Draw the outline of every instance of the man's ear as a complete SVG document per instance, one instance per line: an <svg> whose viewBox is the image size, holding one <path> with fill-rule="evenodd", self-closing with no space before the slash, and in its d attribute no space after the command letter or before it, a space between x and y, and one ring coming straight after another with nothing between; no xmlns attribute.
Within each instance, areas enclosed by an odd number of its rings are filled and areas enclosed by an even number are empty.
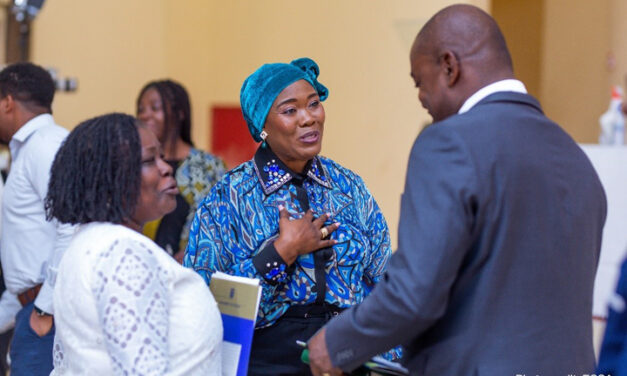
<svg viewBox="0 0 627 376"><path fill-rule="evenodd" d="M460 66L459 61L456 55L450 50L445 50L440 56L440 61L441 67L445 74L448 87L453 87L458 80L460 76Z"/></svg>
<svg viewBox="0 0 627 376"><path fill-rule="evenodd" d="M15 102L12 96L12 95L9 94L4 97L0 99L0 111L3 113L8 113L13 111L15 104Z"/></svg>

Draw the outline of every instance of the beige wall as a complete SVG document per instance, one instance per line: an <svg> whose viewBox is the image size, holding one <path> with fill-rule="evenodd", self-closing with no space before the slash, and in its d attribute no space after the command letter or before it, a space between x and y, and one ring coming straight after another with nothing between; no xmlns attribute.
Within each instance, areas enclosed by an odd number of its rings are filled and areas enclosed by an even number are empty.
<svg viewBox="0 0 627 376"><path fill-rule="evenodd" d="M501 28L508 44L514 65L514 72L516 77L524 82L530 94L538 98L540 94L542 52L544 0L493 0L491 8L491 13Z"/></svg>
<svg viewBox="0 0 627 376"><path fill-rule="evenodd" d="M373 192L390 224L394 244L407 157L413 140L429 118L417 101L417 93L409 76L409 48L418 29L434 12L455 1L435 0L427 2L400 0L381 2L365 2L358 0L307 2L233 0L229 1L109 0L104 2L57 0L46 2L34 24L32 58L36 63L57 68L61 76L73 76L79 79L79 91L71 94L59 93L54 105L56 120L69 128L89 117L111 111L134 112L134 101L140 87L148 80L168 76L182 82L191 93L194 121L194 139L203 149L209 145L209 107L215 104L238 104L240 86L246 76L264 62L286 61L307 55L316 60L321 68L320 80L330 88L330 97L325 103L327 114L323 153L359 173ZM476 0L475 4L487 8L490 0Z"/></svg>
<svg viewBox="0 0 627 376"><path fill-rule="evenodd" d="M70 76L78 78L79 90L75 93L60 93L56 96L53 109L57 122L71 129L80 121L106 112L119 111L134 113L134 101L140 86L149 79L166 76L166 48L163 42L166 33L164 0L142 0L124 1L120 0L94 1L55 0L46 2L33 24L31 59L42 66L57 68L60 76Z"/></svg>
<svg viewBox="0 0 627 376"><path fill-rule="evenodd" d="M531 94L539 99L547 115L565 128L580 143L597 143L599 133L598 118L606 109L609 102L610 85L623 83L619 73L612 74L607 68L607 54L610 49L611 39L623 65L622 73L627 70L627 43L622 42L627 31L622 16L627 9L627 3L621 0L592 2L585 0L493 0L491 10L504 32L513 57L516 76L525 82Z"/></svg>
<svg viewBox="0 0 627 376"><path fill-rule="evenodd" d="M542 54L542 84L540 98L547 115L565 128L578 142L589 143L598 143L599 126L598 118L607 108L610 96L609 77L606 62L606 58L609 47L610 28L609 23L611 13L617 13L610 8L609 1L565 0L546 0L544 15L544 38Z"/></svg>

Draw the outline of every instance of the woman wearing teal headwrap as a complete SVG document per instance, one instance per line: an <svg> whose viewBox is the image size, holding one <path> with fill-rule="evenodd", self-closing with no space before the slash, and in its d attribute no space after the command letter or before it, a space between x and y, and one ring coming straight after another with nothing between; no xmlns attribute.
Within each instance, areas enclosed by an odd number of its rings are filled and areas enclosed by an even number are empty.
<svg viewBox="0 0 627 376"><path fill-rule="evenodd" d="M261 279L262 296L251 353L249 375L296 375L309 374L309 369L300 360L300 349L294 341L308 339L330 319L347 307L361 302L382 276L391 253L388 228L381 211L360 177L330 159L320 156L326 114L321 103L328 97L328 89L318 82L319 66L312 59L302 58L289 63L264 64L244 81L240 96L241 107L252 137L262 142L253 159L231 170L214 187L197 212L191 228L184 264L195 269L209 284L213 271Z"/></svg>

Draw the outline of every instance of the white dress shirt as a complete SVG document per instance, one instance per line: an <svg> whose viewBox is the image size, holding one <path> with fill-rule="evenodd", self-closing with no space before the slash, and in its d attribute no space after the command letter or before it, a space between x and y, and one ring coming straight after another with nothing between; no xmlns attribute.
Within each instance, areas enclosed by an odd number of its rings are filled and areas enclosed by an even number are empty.
<svg viewBox="0 0 627 376"><path fill-rule="evenodd" d="M121 225L95 222L80 226L72 240L60 264L54 296L56 333L53 353L54 369L51 375L144 375L221 376L223 325L216 301L201 277L192 270L181 266L161 248L145 236Z"/></svg>
<svg viewBox="0 0 627 376"><path fill-rule="evenodd" d="M516 92L526 94L527 92L526 88L521 81L514 79L504 79L506 80L497 81L482 88L469 97L463 104L458 112L460 114L467 112L480 101L488 96L497 92Z"/></svg>
<svg viewBox="0 0 627 376"><path fill-rule="evenodd" d="M17 295L38 284L44 283L35 301L36 306L46 312L53 313L52 292L56 276L56 267L73 233L73 227L46 221L44 202L47 192L51 166L57 151L69 131L55 124L51 114L42 114L30 120L15 133L9 144L12 158L11 167L4 190L2 210L3 223L0 244L0 251L6 287L12 293Z"/></svg>
<svg viewBox="0 0 627 376"><path fill-rule="evenodd" d="M15 318L17 314L21 308L21 305L16 296L7 290L5 290L0 297L0 334L2 334L13 328L15 324Z"/></svg>
<svg viewBox="0 0 627 376"><path fill-rule="evenodd" d="M16 295L11 293L5 289L0 297L0 334L4 333L14 327L15 317L21 307ZM4 183L0 176L0 203L3 195ZM0 234L2 226L1 209L0 211Z"/></svg>

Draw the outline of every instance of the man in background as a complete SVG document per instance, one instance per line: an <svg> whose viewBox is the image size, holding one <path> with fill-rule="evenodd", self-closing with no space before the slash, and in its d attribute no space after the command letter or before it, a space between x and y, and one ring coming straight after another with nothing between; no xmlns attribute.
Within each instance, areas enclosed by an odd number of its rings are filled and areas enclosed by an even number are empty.
<svg viewBox="0 0 627 376"><path fill-rule="evenodd" d="M592 337L592 292L606 210L604 190L589 160L571 137L544 115L538 102L526 93L525 85L514 79L511 59L503 36L493 18L478 8L468 5L454 5L441 10L426 23L416 38L410 53L411 75L419 91L419 100L435 120L418 137L410 154L405 188L401 202L398 249L392 258L386 276L367 299L330 322L309 341L311 367L314 375L340 374L340 370L352 370L372 356L400 343L405 346L404 362L413 375L580 375L595 370Z"/></svg>
<svg viewBox="0 0 627 376"><path fill-rule="evenodd" d="M12 376L26 375L30 376L47 375L52 371L52 354L54 331L52 294L56 273L56 266L68 244L73 232L72 227L46 221L44 202L47 192L51 164L60 145L69 132L55 123L51 114L51 106L55 91L55 85L49 73L41 67L28 63L18 63L7 67L0 72L0 138L9 144L12 160L11 168L5 186L2 207L2 230L0 242L0 250L4 280L8 291L17 295L22 307L16 317L14 333L10 351Z"/></svg>
<svg viewBox="0 0 627 376"><path fill-rule="evenodd" d="M15 320L15 316L21 308L21 306L15 295L6 290L3 277L0 280L0 375L5 375L9 369L6 359L10 341L12 337ZM4 177L0 176L0 235L1 233L2 224L1 211L1 200L4 188Z"/></svg>

